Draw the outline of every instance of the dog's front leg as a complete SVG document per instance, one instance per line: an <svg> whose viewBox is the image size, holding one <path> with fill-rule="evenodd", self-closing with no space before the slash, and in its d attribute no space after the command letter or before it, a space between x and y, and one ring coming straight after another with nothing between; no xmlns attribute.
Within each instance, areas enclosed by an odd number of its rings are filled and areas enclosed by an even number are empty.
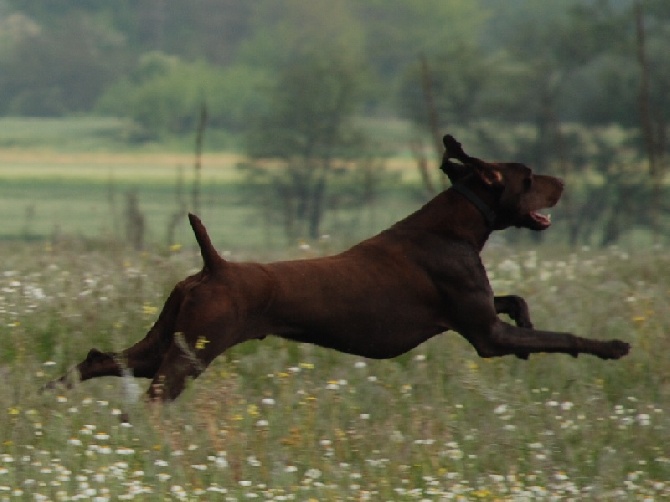
<svg viewBox="0 0 670 502"><path fill-rule="evenodd" d="M590 354L603 359L618 359L628 354L630 348L629 344L618 340L597 340L580 337L568 333L544 331L515 326L499 321L492 326L489 339L492 345L498 348L499 353L493 355L517 354L521 357L528 354L541 352L550 353L564 353L576 357L581 353Z"/></svg>
<svg viewBox="0 0 670 502"><path fill-rule="evenodd" d="M528 328L534 328L530 318L529 309L526 301L522 297L515 295L508 295L506 296L494 296L494 303L495 309L497 314L506 314L515 322L517 326Z"/></svg>
<svg viewBox="0 0 670 502"><path fill-rule="evenodd" d="M529 309L527 303L522 297L515 295L508 295L504 296L494 296L494 306L497 314L506 314L515 322L517 326L528 328L533 328L532 322L530 319ZM517 352L515 355L519 358L525 360L529 359L529 353Z"/></svg>

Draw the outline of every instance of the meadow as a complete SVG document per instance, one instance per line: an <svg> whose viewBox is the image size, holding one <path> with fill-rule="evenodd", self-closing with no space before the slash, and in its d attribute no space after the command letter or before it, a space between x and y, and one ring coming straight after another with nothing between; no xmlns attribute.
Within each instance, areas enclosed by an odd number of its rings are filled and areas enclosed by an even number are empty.
<svg viewBox="0 0 670 502"><path fill-rule="evenodd" d="M587 356L535 355L525 362L511 357L483 360L456 333L447 333L394 360L373 361L271 337L237 346L221 357L172 405L151 406L141 398L149 381L118 377L85 382L72 389L38 392L43 385L81 360L91 347L120 351L146 334L174 283L201 266L189 229L183 224L175 242L165 242L160 230L175 205L175 172L193 162L189 153L152 151L94 152L98 141L86 135L82 152L67 146L74 136L92 128L75 120L60 137L52 125L43 129L49 143L37 149L23 148L27 127L22 121L0 152L0 209L4 217L0 235L0 375L0 500L208 500L366 500L381 501L452 500L653 500L670 496L670 350L667 299L670 292L670 258L665 247L568 250L557 245L513 246L494 238L483 255L496 294L519 293L528 299L536 326L599 338L620 338L633 344L631 355L615 363ZM217 243L231 259L314 256L324 254L405 214L415 203L409 198L385 207L348 234L313 243L287 243L258 224L258 213L236 204L238 176L233 155L212 153L204 158L205 219ZM114 216L125 190L137 189L152 230L151 245L143 252L131 251L119 241Z"/></svg>
<svg viewBox="0 0 670 502"><path fill-rule="evenodd" d="M0 310L2 315L0 359L4 383L0 391L0 500L477 500L585 499L651 500L670 495L670 455L668 449L670 395L667 299L670 260L661 249L631 254L618 249L597 252L584 250L558 257L549 251L521 251L494 244L485 257L495 291L520 293L528 298L536 325L600 337L619 337L633 343L632 355L618 362L606 362L587 356L536 355L524 362L510 357L484 361L456 334L445 334L392 361L373 361L273 338L241 345L224 355L173 404L163 407L148 405L140 397L148 381L114 377L82 383L71 390L38 392L41 386L84 357L90 347L119 350L145 335L173 282L199 267L199 257L192 251L176 251L164 256L81 249L76 243L53 245L5 245L1 247ZM122 413L129 414L130 424L119 420ZM302 248L293 254L316 252Z"/></svg>

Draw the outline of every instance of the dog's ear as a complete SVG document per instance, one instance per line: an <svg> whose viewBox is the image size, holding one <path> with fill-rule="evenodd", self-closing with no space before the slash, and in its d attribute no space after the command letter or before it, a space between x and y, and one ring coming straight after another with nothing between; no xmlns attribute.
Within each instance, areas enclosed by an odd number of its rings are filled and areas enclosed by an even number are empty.
<svg viewBox="0 0 670 502"><path fill-rule="evenodd" d="M463 151L462 146L453 136L448 134L443 137L443 144L445 148L445 159L456 159L463 163L467 163L473 159Z"/></svg>
<svg viewBox="0 0 670 502"><path fill-rule="evenodd" d="M471 167L467 165L461 163L455 162L450 161L448 157L446 151L441 162L440 168L448 177L451 183L454 184L458 182L473 172Z"/></svg>
<svg viewBox="0 0 670 502"><path fill-rule="evenodd" d="M441 170L447 174L451 182L455 183L474 171L483 182L490 186L503 186L503 176L499 169L494 165L470 156L463 151L462 146L453 136L447 134L443 138L443 143L445 147ZM452 162L448 159L456 159L462 163L456 163Z"/></svg>
<svg viewBox="0 0 670 502"><path fill-rule="evenodd" d="M465 154L460 143L452 135L446 135L442 138L445 149L440 169L448 176L453 185L468 175L472 173L472 168L465 164L470 161L470 157ZM451 162L450 159L455 159L460 162Z"/></svg>
<svg viewBox="0 0 670 502"><path fill-rule="evenodd" d="M478 160L472 164L475 171L480 179L486 184L492 187L500 187L504 185L502 173L495 165Z"/></svg>

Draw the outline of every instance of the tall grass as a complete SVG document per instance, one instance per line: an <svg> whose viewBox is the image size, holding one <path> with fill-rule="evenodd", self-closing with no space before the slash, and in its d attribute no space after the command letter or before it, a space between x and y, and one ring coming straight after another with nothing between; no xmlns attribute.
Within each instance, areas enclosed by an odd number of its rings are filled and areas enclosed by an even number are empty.
<svg viewBox="0 0 670 502"><path fill-rule="evenodd" d="M652 499L670 496L670 454L666 446L670 431L670 350L667 307L670 260L661 249L631 254L615 249L558 255L555 250L517 251L494 245L485 257L496 293L520 293L528 299L536 326L603 338L616 336L633 343L633 354L618 362L605 362L586 356L535 355L528 362L509 358L482 361L456 333L445 334L392 361L372 361L272 338L240 345L218 359L172 406L148 406L138 397L148 382L113 378L82 383L71 390L37 393L38 388L84 357L89 348L123 349L145 334L173 283L200 266L197 254L178 250L166 256L88 249L67 242L54 245L2 246L0 278L0 369L4 381L0 396L0 500L411 500ZM130 425L119 421L120 413L129 413Z"/></svg>

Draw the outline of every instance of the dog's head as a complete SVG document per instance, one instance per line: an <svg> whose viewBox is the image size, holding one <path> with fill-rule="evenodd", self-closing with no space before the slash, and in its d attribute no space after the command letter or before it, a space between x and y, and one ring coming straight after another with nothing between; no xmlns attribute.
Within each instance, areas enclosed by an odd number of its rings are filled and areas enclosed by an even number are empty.
<svg viewBox="0 0 670 502"><path fill-rule="evenodd" d="M549 227L551 223L550 215L540 214L542 210L553 207L559 201L563 188L563 182L559 179L551 176L534 174L530 168L520 163L490 163L465 154L459 142L449 135L443 137L445 151L441 168L448 176L453 185L462 185L474 194L481 194L481 201L496 215L491 224L494 230L503 229L512 226L527 228L534 230L543 230ZM451 159L455 159L460 162L452 162Z"/></svg>

